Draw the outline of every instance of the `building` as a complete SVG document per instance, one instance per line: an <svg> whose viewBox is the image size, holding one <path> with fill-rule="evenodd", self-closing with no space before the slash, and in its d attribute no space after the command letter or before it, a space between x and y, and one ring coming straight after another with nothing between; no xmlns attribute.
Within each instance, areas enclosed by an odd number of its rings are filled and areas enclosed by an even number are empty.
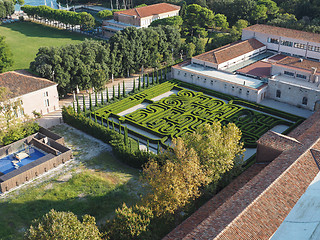
<svg viewBox="0 0 320 240"><path fill-rule="evenodd" d="M165 237L164 240L175 239L196 239L203 240L212 239L216 240L245 239L259 240L275 239L319 239L319 202L315 202L319 197L319 193L313 192L318 196L303 204L304 209L310 209L305 212L300 211L289 214L315 177L319 174L320 152L320 111L317 111L290 133L286 136L270 131L263 135L258 141L257 162L239 176ZM276 231L283 222L283 226L277 234ZM299 236L310 236L314 238L299 238ZM292 223L293 215L297 218ZM284 222L288 214L289 219ZM310 207L308 203L315 204ZM317 211L311 212L316 207Z"/></svg>
<svg viewBox="0 0 320 240"><path fill-rule="evenodd" d="M72 150L64 146L64 138L44 128L40 128L39 132L1 148L0 149L0 191L3 192L7 191L28 181L71 159L72 159Z"/></svg>
<svg viewBox="0 0 320 240"><path fill-rule="evenodd" d="M4 87L10 90L10 96L12 101L20 100L25 114L32 117L34 111L41 114L45 114L59 109L59 100L57 88L57 84L49 80L19 73L11 71L13 72L7 72L0 74L0 87Z"/></svg>
<svg viewBox="0 0 320 240"><path fill-rule="evenodd" d="M105 20L102 25L103 35L107 37L111 37L117 32L124 29L124 28L129 27L143 28L147 27L155 20L161 19L169 17L178 16L180 10L180 6L178 6L166 3L157 4L136 8L126 10L122 11L114 12L114 19L110 20Z"/></svg>
<svg viewBox="0 0 320 240"><path fill-rule="evenodd" d="M320 34L310 33L266 25L257 24L244 29L242 33L242 40L199 55L192 58L190 62L184 62L173 67L172 77L184 81L217 91L235 96L243 99L260 103L263 99L268 98L311 110L319 109L320 91Z"/></svg>

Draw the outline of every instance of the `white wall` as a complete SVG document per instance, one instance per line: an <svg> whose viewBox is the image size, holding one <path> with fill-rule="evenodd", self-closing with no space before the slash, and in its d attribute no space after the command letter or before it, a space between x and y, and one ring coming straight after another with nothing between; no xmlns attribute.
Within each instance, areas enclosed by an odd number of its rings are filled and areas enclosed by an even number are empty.
<svg viewBox="0 0 320 240"><path fill-rule="evenodd" d="M140 26L143 27L147 27L154 21L159 19L163 19L169 17L178 16L179 14L179 10L174 10L176 11L173 11L157 15L147 17L143 18L140 19Z"/></svg>
<svg viewBox="0 0 320 240"><path fill-rule="evenodd" d="M241 98L250 101L259 103L262 99L261 97L267 91L267 86L260 89L255 89L242 85L233 83L219 79L214 78L185 70L178 67L172 67L172 77L179 80L197 85L202 87L220 92Z"/></svg>
<svg viewBox="0 0 320 240"><path fill-rule="evenodd" d="M293 46L291 47L286 46L279 44L270 43L268 42L268 38L273 38L278 39L284 41L289 41L295 43L305 44L306 46L309 45L320 47L320 43L310 42L298 39L295 39L286 37L282 37L275 35L260 33L247 30L243 30L242 33L242 40L246 40L251 38L255 38L267 46L267 49L273 50L279 52L283 52L288 53L292 55L296 55L304 57L314 58L320 60L320 52L317 52L304 49L300 49Z"/></svg>
<svg viewBox="0 0 320 240"><path fill-rule="evenodd" d="M313 111L314 110L314 106L316 101L320 100L320 88L316 88L316 83L314 89L307 88L300 85L295 85L279 81L275 79L269 79L267 97L278 101L287 103L296 106L308 109ZM307 105L302 104L302 101L303 97L307 97L308 101ZM276 97L276 93L277 89L281 91L281 96L280 98Z"/></svg>
<svg viewBox="0 0 320 240"><path fill-rule="evenodd" d="M32 113L34 110L44 115L48 113L59 109L59 100L57 88L57 85L52 85L52 86L32 92L18 97L23 103L22 105L24 109L24 113L30 116L30 117L34 117ZM46 102L44 102L48 99L49 101L49 106L46 106ZM48 93L48 96L46 96L46 93Z"/></svg>

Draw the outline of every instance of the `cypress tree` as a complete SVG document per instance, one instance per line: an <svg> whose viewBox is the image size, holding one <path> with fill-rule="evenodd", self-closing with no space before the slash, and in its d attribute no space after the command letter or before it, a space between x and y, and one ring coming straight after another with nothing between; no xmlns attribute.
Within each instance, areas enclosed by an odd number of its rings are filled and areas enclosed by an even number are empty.
<svg viewBox="0 0 320 240"><path fill-rule="evenodd" d="M96 112L94 112L95 121L97 124L97 119Z"/></svg>
<svg viewBox="0 0 320 240"><path fill-rule="evenodd" d="M141 88L141 78L139 74L138 85L138 90L142 89Z"/></svg>
<svg viewBox="0 0 320 240"><path fill-rule="evenodd" d="M77 94L76 96L77 109L77 113L80 114L81 110L79 103L79 100Z"/></svg>
<svg viewBox="0 0 320 240"><path fill-rule="evenodd" d="M76 109L75 111L75 105L73 100L73 111L75 114Z"/></svg>
<svg viewBox="0 0 320 240"><path fill-rule="evenodd" d="M104 126L103 117L101 117L101 125Z"/></svg>
<svg viewBox="0 0 320 240"><path fill-rule="evenodd" d="M101 105L105 104L104 103L103 95L103 91L101 91Z"/></svg>
<svg viewBox="0 0 320 240"><path fill-rule="evenodd" d="M121 122L119 120L119 134L121 134Z"/></svg>
<svg viewBox="0 0 320 240"><path fill-rule="evenodd" d="M138 137L137 146L138 144L138 149L136 150L140 151L140 149L139 145L140 145L139 139Z"/></svg>
<svg viewBox="0 0 320 240"><path fill-rule="evenodd" d="M142 86L144 90L145 88L145 76L144 75L142 76L143 80L143 85Z"/></svg>
<svg viewBox="0 0 320 240"><path fill-rule="evenodd" d="M156 83L154 81L154 70L152 73L152 84Z"/></svg>
<svg viewBox="0 0 320 240"><path fill-rule="evenodd" d="M90 111L89 116L89 118L92 119L92 115Z"/></svg>
<svg viewBox="0 0 320 240"><path fill-rule="evenodd" d="M98 105L98 103L97 92L95 92L95 107L99 106Z"/></svg>
<svg viewBox="0 0 320 240"><path fill-rule="evenodd" d="M130 139L129 142L130 153L132 153L132 141Z"/></svg>
<svg viewBox="0 0 320 240"><path fill-rule="evenodd" d="M113 84L113 100L115 100L115 86Z"/></svg>
<svg viewBox="0 0 320 240"><path fill-rule="evenodd" d="M93 109L92 104L92 100L91 93L89 93L89 103L90 111L94 110Z"/></svg>
<svg viewBox="0 0 320 240"><path fill-rule="evenodd" d="M165 74L164 79L167 80L167 65L165 68Z"/></svg>
<svg viewBox="0 0 320 240"><path fill-rule="evenodd" d="M159 71L157 69L156 75L157 83L159 83Z"/></svg>
<svg viewBox="0 0 320 240"><path fill-rule="evenodd" d="M133 81L133 88L132 92L135 93L135 78Z"/></svg>
<svg viewBox="0 0 320 240"><path fill-rule="evenodd" d="M162 76L162 69L160 69L160 79L161 83L163 79Z"/></svg>
<svg viewBox="0 0 320 240"><path fill-rule="evenodd" d="M149 152L149 140L147 140L147 152Z"/></svg>
<svg viewBox="0 0 320 240"><path fill-rule="evenodd" d="M148 89L149 85L149 77L147 73L146 75L146 81L147 81L146 86Z"/></svg>
<svg viewBox="0 0 320 240"><path fill-rule="evenodd" d="M115 128L114 121L112 118L112 127L115 132Z"/></svg>
<svg viewBox="0 0 320 240"><path fill-rule="evenodd" d="M83 98L83 110L84 114L86 111L85 98L84 94L83 96L82 94Z"/></svg>
<svg viewBox="0 0 320 240"><path fill-rule="evenodd" d="M107 102L109 102L109 97L108 88L106 88L106 89Z"/></svg>
<svg viewBox="0 0 320 240"><path fill-rule="evenodd" d="M107 117L106 121L107 119L107 127L109 131L110 128L109 123L109 119Z"/></svg>
<svg viewBox="0 0 320 240"><path fill-rule="evenodd" d="M118 83L118 99L122 98L121 97L120 87L120 83Z"/></svg>
<svg viewBox="0 0 320 240"><path fill-rule="evenodd" d="M126 95L125 90L125 81L123 81L123 97L127 96Z"/></svg>
<svg viewBox="0 0 320 240"><path fill-rule="evenodd" d="M160 145L158 140L157 149L157 154L161 153L160 152Z"/></svg>
<svg viewBox="0 0 320 240"><path fill-rule="evenodd" d="M128 142L127 139L128 141L127 130L126 132L127 129L125 125L124 130L124 144L127 145L128 143Z"/></svg>

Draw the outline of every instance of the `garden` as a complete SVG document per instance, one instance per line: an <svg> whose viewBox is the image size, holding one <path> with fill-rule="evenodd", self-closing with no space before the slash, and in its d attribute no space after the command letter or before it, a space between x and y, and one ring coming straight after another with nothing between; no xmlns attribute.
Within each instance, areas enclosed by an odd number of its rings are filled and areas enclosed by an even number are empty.
<svg viewBox="0 0 320 240"><path fill-rule="evenodd" d="M242 132L242 140L246 148L256 148L256 142L265 132L278 126L282 126L286 133L304 119L285 113L252 103L247 102L227 95L214 97L216 95L214 91L210 91L206 93L190 90L196 86L188 85L176 80L171 80L163 83L109 105L104 106L90 113L91 119L96 119L111 129L122 127L127 129L128 133L139 138L154 144L159 144L164 148L168 147L172 138L179 137L187 133L194 132L198 126L207 123L211 124L215 121L219 121L224 125L230 123L234 123L239 127Z"/></svg>

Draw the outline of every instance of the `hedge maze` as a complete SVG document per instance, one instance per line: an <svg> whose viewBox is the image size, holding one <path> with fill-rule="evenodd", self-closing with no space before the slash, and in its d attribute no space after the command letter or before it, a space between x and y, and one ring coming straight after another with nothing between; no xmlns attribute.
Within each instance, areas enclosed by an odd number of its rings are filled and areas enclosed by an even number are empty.
<svg viewBox="0 0 320 240"><path fill-rule="evenodd" d="M285 125L290 126L294 124L291 119L288 121L256 111L247 108L233 103L234 100L229 101L225 101L206 95L201 92L197 92L178 86L177 81L169 81L125 99L102 108L95 112L97 117L107 119L111 117L117 118L122 124L132 125L139 129L152 133L156 136L160 137L162 145L169 138L178 137L195 130L199 125L216 121L220 121L223 125L230 123L234 123L242 130L242 139L246 147L256 147L256 141L266 132L270 129L278 125ZM144 102L149 104L145 108L137 110L122 117L116 114ZM174 94L155 102L150 99L173 89L178 90L178 95Z"/></svg>

